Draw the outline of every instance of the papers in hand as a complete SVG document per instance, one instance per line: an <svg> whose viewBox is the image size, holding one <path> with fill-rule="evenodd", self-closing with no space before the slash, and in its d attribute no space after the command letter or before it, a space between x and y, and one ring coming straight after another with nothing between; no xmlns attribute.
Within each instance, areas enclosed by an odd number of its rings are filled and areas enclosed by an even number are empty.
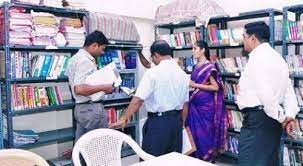
<svg viewBox="0 0 303 166"><path fill-rule="evenodd" d="M86 78L85 83L86 84L91 85L95 85L110 84L115 83L115 86L120 86L122 82L122 80L121 78L114 62L111 63L93 73ZM100 91L90 96L90 97L92 101L96 101L100 100L105 93L102 91Z"/></svg>
<svg viewBox="0 0 303 166"><path fill-rule="evenodd" d="M133 95L134 95L135 91L136 90L126 87L120 87L121 90L125 93L130 96Z"/></svg>

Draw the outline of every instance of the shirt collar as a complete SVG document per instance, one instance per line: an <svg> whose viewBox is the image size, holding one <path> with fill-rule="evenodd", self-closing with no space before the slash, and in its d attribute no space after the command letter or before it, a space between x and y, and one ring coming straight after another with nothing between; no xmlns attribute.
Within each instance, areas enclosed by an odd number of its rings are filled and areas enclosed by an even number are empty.
<svg viewBox="0 0 303 166"><path fill-rule="evenodd" d="M164 59L160 61L159 65L162 64L166 64L170 63L173 59L171 58L169 59Z"/></svg>
<svg viewBox="0 0 303 166"><path fill-rule="evenodd" d="M266 42L267 43L263 43L257 46L256 48L251 51L253 52L250 52L249 57L253 56L259 52L260 51L264 49L268 49L267 48L272 46L268 45L270 44Z"/></svg>
<svg viewBox="0 0 303 166"><path fill-rule="evenodd" d="M88 52L84 49L80 49L79 52L83 54L90 60L94 62L95 62L95 58Z"/></svg>

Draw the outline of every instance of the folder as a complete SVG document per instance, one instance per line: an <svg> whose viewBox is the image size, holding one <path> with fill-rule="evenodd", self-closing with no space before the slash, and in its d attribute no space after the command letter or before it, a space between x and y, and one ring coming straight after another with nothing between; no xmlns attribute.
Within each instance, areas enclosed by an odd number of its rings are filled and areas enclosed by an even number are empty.
<svg viewBox="0 0 303 166"><path fill-rule="evenodd" d="M190 130L189 127L184 127L182 133L183 140L182 149L182 154L188 155L196 151L196 147L194 141Z"/></svg>

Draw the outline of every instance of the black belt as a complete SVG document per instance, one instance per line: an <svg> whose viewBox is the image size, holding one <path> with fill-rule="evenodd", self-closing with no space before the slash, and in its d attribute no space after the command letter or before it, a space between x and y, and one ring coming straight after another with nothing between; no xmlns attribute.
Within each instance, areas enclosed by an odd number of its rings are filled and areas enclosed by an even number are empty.
<svg viewBox="0 0 303 166"><path fill-rule="evenodd" d="M170 116L179 115L181 112L181 110L172 110L170 111L162 112L158 112L152 113L154 112L148 112L148 117L157 117L166 116Z"/></svg>
<svg viewBox="0 0 303 166"><path fill-rule="evenodd" d="M79 103L75 103L80 105L85 104L94 104L99 103L100 104L104 104L104 101L100 100L101 101L92 102L94 101L90 101Z"/></svg>
<svg viewBox="0 0 303 166"><path fill-rule="evenodd" d="M241 110L241 112L245 112L243 113L249 112L262 111L264 107L263 105L257 105L259 106L251 107L247 107Z"/></svg>

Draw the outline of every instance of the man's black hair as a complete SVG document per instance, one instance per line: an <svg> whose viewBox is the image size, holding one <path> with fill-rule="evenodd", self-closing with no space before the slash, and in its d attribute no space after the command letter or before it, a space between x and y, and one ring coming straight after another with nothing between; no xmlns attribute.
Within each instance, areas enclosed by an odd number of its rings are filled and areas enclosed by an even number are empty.
<svg viewBox="0 0 303 166"><path fill-rule="evenodd" d="M89 46L94 43L96 42L97 43L100 45L106 45L108 44L108 40L105 36L101 31L95 30L95 31L87 35L85 40L84 47Z"/></svg>
<svg viewBox="0 0 303 166"><path fill-rule="evenodd" d="M173 52L172 54L172 50L167 42L163 40L156 40L158 41L154 41L150 48L151 55L154 55L154 53L157 53L161 55L161 56L165 56L168 55L172 56Z"/></svg>
<svg viewBox="0 0 303 166"><path fill-rule="evenodd" d="M270 33L269 26L263 21L256 21L258 22L254 22L246 24L244 27L246 30L247 35L252 36L250 35L254 35L259 41L259 42L263 43L264 42L268 42L270 38Z"/></svg>

